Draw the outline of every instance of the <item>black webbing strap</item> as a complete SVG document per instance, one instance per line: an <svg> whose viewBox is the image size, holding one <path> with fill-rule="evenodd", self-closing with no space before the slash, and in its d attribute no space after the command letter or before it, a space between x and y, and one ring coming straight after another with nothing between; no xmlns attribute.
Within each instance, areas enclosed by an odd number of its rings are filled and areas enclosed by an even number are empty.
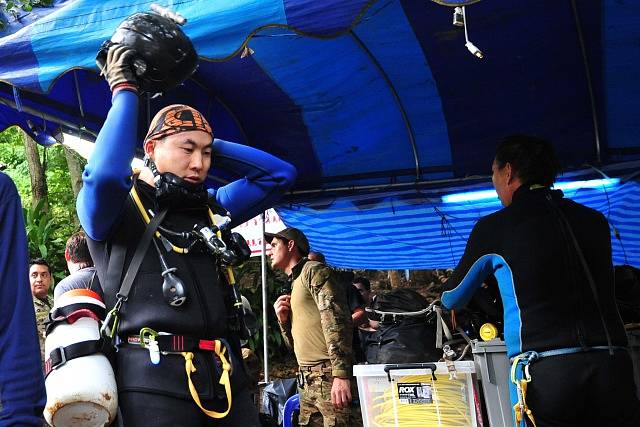
<svg viewBox="0 0 640 427"><path fill-rule="evenodd" d="M91 355L97 353L105 353L108 347L103 338L96 340L84 341L72 344L68 346L55 348L50 354L44 365L45 371L45 378L49 375L51 371L60 367L67 363L69 361L77 358Z"/></svg>
<svg viewBox="0 0 640 427"><path fill-rule="evenodd" d="M166 215L167 211L166 209L156 215L148 224L137 246L124 278L116 295L116 301L113 307L107 314L100 330L101 336L109 336L112 340L117 332L118 322L118 315L121 308L122 304L126 302L130 291L140 266L145 256L150 243L156 230Z"/></svg>
<svg viewBox="0 0 640 427"><path fill-rule="evenodd" d="M167 211L166 209L154 216L147 226L133 256L116 297L125 301L126 301L140 266L146 254L147 249L153 237L153 235L166 215Z"/></svg>
<svg viewBox="0 0 640 427"><path fill-rule="evenodd" d="M551 202L552 206L554 206L562 223L568 232L571 239L581 265L584 271L590 286L600 317L601 322L604 330L610 355L613 355L614 348L611 339L606 323L598 294L596 285L590 270L583 253L570 224L563 212L553 201L550 195L547 195L547 200Z"/></svg>
<svg viewBox="0 0 640 427"><path fill-rule="evenodd" d="M158 348L161 352L167 352L176 353L188 351L189 352L204 350L200 345L201 341L210 344L214 342L213 340L206 340L188 336L169 334L159 334L152 338L157 342ZM126 343L133 345L141 345L141 337L138 335L132 335L127 338ZM145 345L148 345L148 338L145 338Z"/></svg>
<svg viewBox="0 0 640 427"><path fill-rule="evenodd" d="M45 330L47 335L52 331L54 327L63 322L67 322L67 318L74 313L81 310L87 310L93 312L98 319L104 319L106 314L105 309L104 308L92 303L78 303L74 304L70 304L65 306L55 308L48 314L48 319L45 323ZM91 314L83 316L86 317Z"/></svg>
<svg viewBox="0 0 640 427"><path fill-rule="evenodd" d="M102 282L102 278L100 278L102 287L105 294L105 302L107 301L106 297L107 293L110 289L119 289L119 285L121 282L127 250L127 246L120 237L117 237L112 243L106 273L106 277L104 277L104 282Z"/></svg>

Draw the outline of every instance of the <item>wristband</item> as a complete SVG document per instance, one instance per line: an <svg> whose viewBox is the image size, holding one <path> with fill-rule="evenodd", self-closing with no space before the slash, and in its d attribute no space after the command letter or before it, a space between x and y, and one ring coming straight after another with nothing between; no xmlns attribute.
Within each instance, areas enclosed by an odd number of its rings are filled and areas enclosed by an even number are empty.
<svg viewBox="0 0 640 427"><path fill-rule="evenodd" d="M138 86L134 84L128 83L120 83L116 85L115 85L113 89L112 90L112 100L118 92L124 90L134 92L137 94L139 93Z"/></svg>

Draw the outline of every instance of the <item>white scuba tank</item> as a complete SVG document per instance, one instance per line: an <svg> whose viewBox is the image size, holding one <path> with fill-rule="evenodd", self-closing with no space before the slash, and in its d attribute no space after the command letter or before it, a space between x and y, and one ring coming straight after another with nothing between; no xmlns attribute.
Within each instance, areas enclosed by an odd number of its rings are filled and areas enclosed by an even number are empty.
<svg viewBox="0 0 640 427"><path fill-rule="evenodd" d="M116 380L111 366L107 358L101 352L73 359L52 370L45 380L47 399L44 415L47 422L54 427L97 427L107 426L115 419L118 405ZM56 308L74 305L70 309L81 308L66 316L67 320L59 323L48 333L45 343L45 353L48 360L52 351L60 347L66 347L77 342L99 340L100 334L96 313L104 312L105 306L97 293L86 289L76 289L64 293L56 300L52 313Z"/></svg>

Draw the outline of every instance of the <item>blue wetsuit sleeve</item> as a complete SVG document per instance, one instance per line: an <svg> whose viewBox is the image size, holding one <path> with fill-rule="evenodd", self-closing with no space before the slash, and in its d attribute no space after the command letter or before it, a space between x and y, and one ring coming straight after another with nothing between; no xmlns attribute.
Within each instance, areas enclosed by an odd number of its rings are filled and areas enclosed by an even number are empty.
<svg viewBox="0 0 640 427"><path fill-rule="evenodd" d="M213 144L213 158L212 165L214 169L221 168L244 176L220 188L216 191L210 190L215 196L217 202L230 212L232 220L232 226L236 226L269 208L294 184L297 173L295 167L288 163L260 150L243 145L222 140L216 139Z"/></svg>
<svg viewBox="0 0 640 427"><path fill-rule="evenodd" d="M0 412L0 426L42 426L41 416L46 399L34 310L28 279L28 252L21 204L13 182L5 175L0 172L0 250L0 397L2 410Z"/></svg>
<svg viewBox="0 0 640 427"><path fill-rule="evenodd" d="M477 289L481 286L483 282L494 270L495 254L490 253L487 249L487 238L491 237L482 232L482 219L474 227L469 238L463 256L451 276L444 285L444 291L441 298L443 306L448 309L458 308L464 306L470 301Z"/></svg>
<svg viewBox="0 0 640 427"><path fill-rule="evenodd" d="M134 92L126 91L119 91L113 99L113 104L95 143L95 149L85 168L83 175L83 186L78 196L77 203L77 213L84 230L91 239L98 241L105 240L119 219L132 184L131 177L131 162L135 154L138 108L138 96Z"/></svg>

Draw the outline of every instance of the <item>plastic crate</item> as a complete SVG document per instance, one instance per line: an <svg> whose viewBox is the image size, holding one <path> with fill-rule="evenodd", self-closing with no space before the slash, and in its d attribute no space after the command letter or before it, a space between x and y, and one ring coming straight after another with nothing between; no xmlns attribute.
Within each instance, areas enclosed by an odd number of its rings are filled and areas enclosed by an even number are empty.
<svg viewBox="0 0 640 427"><path fill-rule="evenodd" d="M385 427L389 426L420 427L432 425L442 427L478 427L477 416L480 407L475 386L475 364L471 361L455 362L455 378L451 378L446 363L441 363L354 365L354 374L357 378L358 389L364 427Z"/></svg>
<svg viewBox="0 0 640 427"><path fill-rule="evenodd" d="M477 341L472 341L472 351L478 374L482 388L486 411L489 421L490 427L514 427L512 407L511 407L509 390L510 374L510 367L506 351L506 347L503 341L498 339L485 342Z"/></svg>

